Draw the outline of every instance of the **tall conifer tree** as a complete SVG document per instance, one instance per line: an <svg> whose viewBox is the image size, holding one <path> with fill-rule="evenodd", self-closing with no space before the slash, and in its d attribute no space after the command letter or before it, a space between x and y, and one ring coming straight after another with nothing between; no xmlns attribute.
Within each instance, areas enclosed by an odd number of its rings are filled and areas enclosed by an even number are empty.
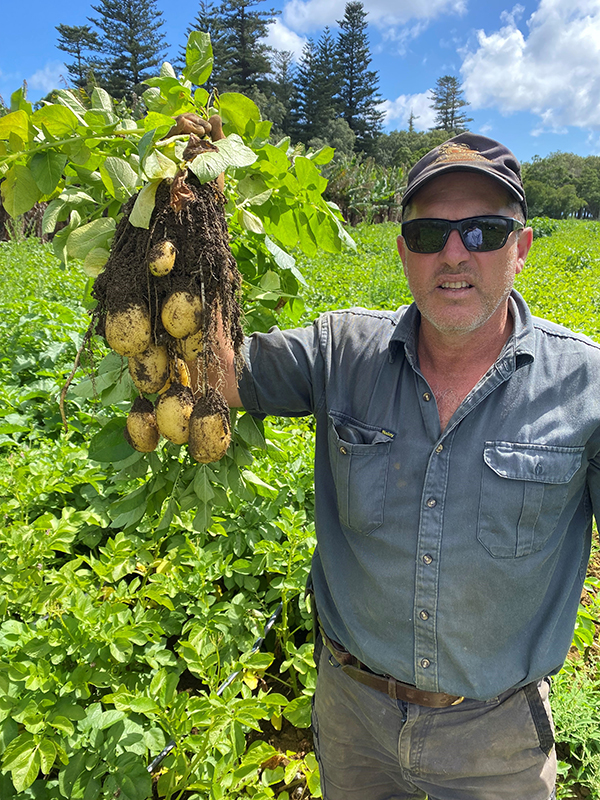
<svg viewBox="0 0 600 800"><path fill-rule="evenodd" d="M167 45L161 30L163 25L162 12L157 9L155 0L100 0L100 4L91 7L100 16L88 19L100 30L101 45L100 50L105 57L102 66L102 79L108 90L114 97L123 97L134 90L142 91L141 82L155 74L165 58Z"/></svg>
<svg viewBox="0 0 600 800"><path fill-rule="evenodd" d="M301 140L307 143L314 138L326 138L326 132L332 121L339 115L341 79L337 55L337 48L329 28L327 26L316 44L310 38L305 46L298 72L298 106L300 121L299 132Z"/></svg>
<svg viewBox="0 0 600 800"><path fill-rule="evenodd" d="M382 101L379 91L379 77L377 72L367 68L371 62L370 49L367 34L367 14L364 10L363 3L354 0L346 4L344 18L338 21L340 28L337 44L337 54L341 77L341 114L356 135L356 149L369 153L373 152L376 139L381 131L383 114L377 107Z"/></svg>
<svg viewBox="0 0 600 800"><path fill-rule="evenodd" d="M257 6L265 0L225 0L218 9L220 29L224 31L223 42L224 46L223 63L218 66L218 88L243 92L250 92L254 86L263 89L268 87L268 75L271 70L270 57L271 49L262 40L267 36L269 24L273 23L280 12L273 9L267 11L257 10Z"/></svg>
<svg viewBox="0 0 600 800"><path fill-rule="evenodd" d="M86 87L91 72L97 68L97 62L89 54L94 51L98 51L100 44L99 38L89 25L79 26L71 26L60 23L56 28L59 34L57 48L75 58L71 63L64 63L75 86L80 87Z"/></svg>
<svg viewBox="0 0 600 800"><path fill-rule="evenodd" d="M464 108L470 104L465 100L457 78L447 74L437 80L435 89L431 90L432 106L436 112L435 128L454 133L459 133L468 129L468 123L473 120L460 110Z"/></svg>

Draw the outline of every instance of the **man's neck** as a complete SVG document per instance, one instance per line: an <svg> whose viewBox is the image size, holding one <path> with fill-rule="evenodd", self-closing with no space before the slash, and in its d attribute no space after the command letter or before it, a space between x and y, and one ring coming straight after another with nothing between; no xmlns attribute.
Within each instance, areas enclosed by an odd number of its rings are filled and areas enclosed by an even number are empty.
<svg viewBox="0 0 600 800"><path fill-rule="evenodd" d="M441 430L443 431L454 413L466 397L495 362L512 331L513 325L512 317L507 311L506 316L494 325L484 326L472 332L457 334L442 333L422 318L419 332L418 353L420 370L427 381L437 401Z"/></svg>
<svg viewBox="0 0 600 800"><path fill-rule="evenodd" d="M426 320L422 318L418 338L418 355L421 368L425 365L431 371L440 376L454 377L483 369L482 376L497 359L513 329L513 319L507 308L505 312L474 331L464 332L449 332L439 331Z"/></svg>

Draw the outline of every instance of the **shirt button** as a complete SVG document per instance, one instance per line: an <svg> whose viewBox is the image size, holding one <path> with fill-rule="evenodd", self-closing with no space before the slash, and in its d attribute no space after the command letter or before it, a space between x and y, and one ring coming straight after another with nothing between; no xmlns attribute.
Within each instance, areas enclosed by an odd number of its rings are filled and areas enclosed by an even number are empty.
<svg viewBox="0 0 600 800"><path fill-rule="evenodd" d="M433 561L433 557L429 554L425 554L424 556L423 554L422 560L426 565L430 565Z"/></svg>
<svg viewBox="0 0 600 800"><path fill-rule="evenodd" d="M425 658L421 659L420 664L423 669L426 669L430 667L431 663L429 659Z"/></svg>
<svg viewBox="0 0 600 800"><path fill-rule="evenodd" d="M437 502L434 498L429 498L426 503L429 508L432 508L436 506Z"/></svg>
<svg viewBox="0 0 600 800"><path fill-rule="evenodd" d="M422 610L419 614L420 618L425 621L428 620L430 615L429 614L426 610Z"/></svg>
<svg viewBox="0 0 600 800"><path fill-rule="evenodd" d="M442 452L444 448L445 447L441 444L440 444L436 447L435 452L438 454Z"/></svg>
<svg viewBox="0 0 600 800"><path fill-rule="evenodd" d="M341 454L343 455L347 455L347 450L345 447L341 446L339 449Z"/></svg>
<svg viewBox="0 0 600 800"><path fill-rule="evenodd" d="M429 402L431 399L431 395L429 392L425 392L424 394L423 392L423 399L427 402Z"/></svg>

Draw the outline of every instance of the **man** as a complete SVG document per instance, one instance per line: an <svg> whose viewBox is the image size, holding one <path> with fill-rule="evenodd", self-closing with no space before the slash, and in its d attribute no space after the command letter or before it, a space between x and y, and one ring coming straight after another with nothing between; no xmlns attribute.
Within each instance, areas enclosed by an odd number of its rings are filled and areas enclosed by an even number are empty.
<svg viewBox="0 0 600 800"><path fill-rule="evenodd" d="M325 314L310 328L253 335L245 345L245 367L237 390L230 356L228 400L258 416L315 414L317 421L315 468L317 545L311 569L323 639L312 720L325 800L549 800L554 794L556 765L546 676L558 672L569 649L590 546L592 510L600 508L600 395L593 378L600 373L600 346L557 325L532 317L523 299L511 289L532 243L519 164L504 145L466 132L433 150L412 168L403 200L404 217L398 248L415 303L393 312L353 309Z"/></svg>

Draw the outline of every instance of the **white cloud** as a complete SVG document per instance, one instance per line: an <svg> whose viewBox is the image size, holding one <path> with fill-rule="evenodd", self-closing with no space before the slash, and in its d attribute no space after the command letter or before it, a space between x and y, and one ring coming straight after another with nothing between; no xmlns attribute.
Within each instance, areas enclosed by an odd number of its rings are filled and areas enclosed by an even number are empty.
<svg viewBox="0 0 600 800"><path fill-rule="evenodd" d="M414 116L413 123L416 130L427 130L434 126L435 118L435 112L431 107L431 97L429 92L425 92L411 95L400 95L393 101L386 100L379 106L385 115L385 124L394 122L399 126L408 127L411 111Z"/></svg>
<svg viewBox="0 0 600 800"><path fill-rule="evenodd" d="M279 19L269 26L268 33L264 40L266 44L278 50L292 52L296 61L301 57L303 48L307 41L306 37L300 36L290 29Z"/></svg>
<svg viewBox="0 0 600 800"><path fill-rule="evenodd" d="M68 74L64 63L57 61L51 61L46 64L27 79L28 87L33 90L40 91L45 94L64 85L65 80Z"/></svg>
<svg viewBox="0 0 600 800"><path fill-rule="evenodd" d="M600 128L600 0L540 0L538 8L527 21L528 30L525 35L516 24L523 8L518 6L501 19L506 25L489 35L478 30L478 49L466 54L461 68L465 96L474 108L495 107L505 114L527 111L539 116L540 123L534 134L545 130L560 131L566 126Z"/></svg>
<svg viewBox="0 0 600 800"><path fill-rule="evenodd" d="M396 28L407 23L411 20L423 20L432 19L444 13L465 13L467 0L370 0L365 9L368 13L368 22L388 32L392 38L402 35L401 31L395 33ZM319 30L326 25L335 25L336 21L343 18L347 0L290 0L283 10L283 19L286 25L293 30L304 33Z"/></svg>

